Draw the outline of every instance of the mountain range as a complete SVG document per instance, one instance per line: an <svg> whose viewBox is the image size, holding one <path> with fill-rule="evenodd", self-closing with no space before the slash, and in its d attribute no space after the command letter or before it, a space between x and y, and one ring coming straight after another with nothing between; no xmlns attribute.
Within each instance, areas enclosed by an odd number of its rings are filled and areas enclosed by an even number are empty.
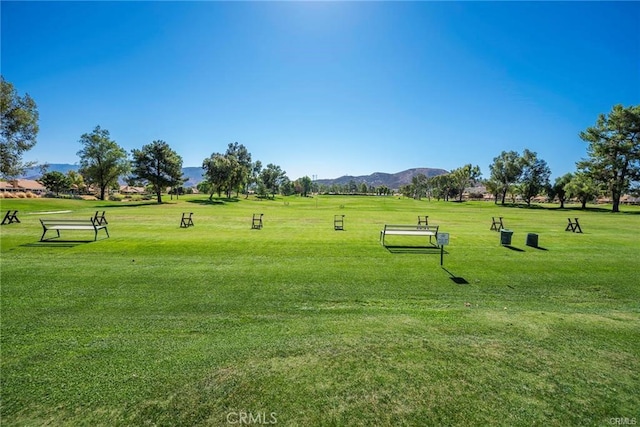
<svg viewBox="0 0 640 427"><path fill-rule="evenodd" d="M402 186L411 183L413 177L419 174L424 174L427 178L448 173L445 169L423 168L413 168L392 174L390 173L376 172L370 175L354 176L347 175L332 179L320 179L316 181L318 184L330 186L334 184L341 185L345 185L353 181L357 184L365 183L369 186L378 187L385 186L391 189L398 189Z"/></svg>
<svg viewBox="0 0 640 427"><path fill-rule="evenodd" d="M397 189L404 185L411 183L412 178L419 174L423 174L427 177L431 177L448 173L446 170L435 168L413 168L395 173L390 173L376 172L369 175L355 176L346 175L333 179L318 179L316 182L322 185L330 186L334 184L341 185L347 185L352 181L359 185L363 183L374 187L385 186L391 189ZM203 175L204 171L202 167L183 167L183 176L188 179L185 183L185 187L195 187L199 182L203 181ZM57 171L65 174L71 170L77 171L80 166L71 164L49 164L48 171ZM41 171L37 168L31 168L20 178L38 180L41 176Z"/></svg>

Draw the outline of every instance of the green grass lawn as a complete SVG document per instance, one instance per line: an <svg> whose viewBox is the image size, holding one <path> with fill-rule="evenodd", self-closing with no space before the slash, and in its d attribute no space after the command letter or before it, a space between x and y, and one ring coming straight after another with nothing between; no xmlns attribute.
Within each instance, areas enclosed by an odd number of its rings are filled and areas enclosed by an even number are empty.
<svg viewBox="0 0 640 427"><path fill-rule="evenodd" d="M450 203L371 197L279 198L275 200L207 200L206 196L192 196L158 204L41 199L2 199L0 212L18 208L21 223L1 227L1 425L212 425L273 424L285 426L512 425L614 425L619 421L640 423L640 208L626 207L617 215L593 207L586 211L568 209L503 207L486 202ZM387 249L378 242L383 224L416 224L418 215L429 215L429 221L451 236L441 268L439 250L424 247L425 238L390 236ZM94 243L92 231L67 231L58 239L42 243L39 218L89 218L97 210L106 210L110 239L101 231ZM511 249L500 245L499 233L489 230L492 216L504 216L505 226L514 231ZM584 234L564 232L568 217L579 217ZM195 227L179 228L182 212L193 212ZM264 229L251 230L252 213L263 213ZM540 249L525 246L526 233L538 233ZM345 231L333 231L333 218L345 214Z"/></svg>

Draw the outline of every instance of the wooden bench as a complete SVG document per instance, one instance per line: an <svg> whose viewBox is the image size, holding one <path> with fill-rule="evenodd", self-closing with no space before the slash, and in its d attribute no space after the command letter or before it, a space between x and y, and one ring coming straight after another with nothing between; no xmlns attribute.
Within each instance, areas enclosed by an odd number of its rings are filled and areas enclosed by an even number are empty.
<svg viewBox="0 0 640 427"><path fill-rule="evenodd" d="M4 217L1 224L0 225L11 224L15 222L20 224L20 221L17 216L18 211L16 210L10 211L12 210L8 210Z"/></svg>
<svg viewBox="0 0 640 427"><path fill-rule="evenodd" d="M192 218L193 213L182 213L182 217L180 227L183 228L187 228L194 225Z"/></svg>
<svg viewBox="0 0 640 427"><path fill-rule="evenodd" d="M262 218L263 214L253 214L252 221L252 229L261 229L263 226Z"/></svg>
<svg viewBox="0 0 640 427"><path fill-rule="evenodd" d="M344 230L344 219L345 215L334 215L334 230Z"/></svg>
<svg viewBox="0 0 640 427"><path fill-rule="evenodd" d="M98 224L97 219L91 218L86 220L84 219L39 219L43 227L43 233L40 241L44 241L44 238L47 231L54 230L57 232L57 237L60 237L60 230L94 230L94 241L97 240L97 234L100 229L104 229L108 238L109 236L106 224Z"/></svg>
<svg viewBox="0 0 640 427"><path fill-rule="evenodd" d="M432 245L432 238L437 236L439 226L435 225L385 225L383 230L380 233L380 241L383 246L386 246L385 242L385 238L387 235L410 236L429 236L429 241Z"/></svg>
<svg viewBox="0 0 640 427"><path fill-rule="evenodd" d="M500 230L505 228L503 222L503 217L498 217L498 219L497 221L495 217L492 217L492 224L490 228L490 230L500 231Z"/></svg>
<svg viewBox="0 0 640 427"><path fill-rule="evenodd" d="M97 221L98 225L104 225L108 224L108 223L105 216L105 211L102 211L101 215L99 211L96 211L95 215L94 216L94 220Z"/></svg>
<svg viewBox="0 0 640 427"><path fill-rule="evenodd" d="M566 228L565 227L565 231L570 231L580 233L582 233L582 230L578 221L578 218L574 218L573 222L571 218L568 218L568 224Z"/></svg>

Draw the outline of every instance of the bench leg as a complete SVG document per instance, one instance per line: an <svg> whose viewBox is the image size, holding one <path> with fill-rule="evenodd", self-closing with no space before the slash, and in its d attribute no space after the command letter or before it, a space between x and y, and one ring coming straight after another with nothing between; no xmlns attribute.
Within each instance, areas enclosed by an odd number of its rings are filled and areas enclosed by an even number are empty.
<svg viewBox="0 0 640 427"><path fill-rule="evenodd" d="M44 241L44 237L46 233L48 230L49 229L44 229L43 233L41 237L40 241ZM57 234L57 238L61 237L60 236L60 234L59 230L56 230Z"/></svg>

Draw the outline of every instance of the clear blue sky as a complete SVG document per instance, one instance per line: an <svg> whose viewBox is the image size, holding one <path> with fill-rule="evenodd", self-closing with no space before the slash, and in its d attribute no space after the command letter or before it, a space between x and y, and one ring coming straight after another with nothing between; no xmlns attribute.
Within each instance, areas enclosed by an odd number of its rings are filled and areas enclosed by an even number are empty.
<svg viewBox="0 0 640 427"><path fill-rule="evenodd" d="M29 93L37 102L41 120L37 146L25 155L25 160L53 163L77 163L80 136L100 124L127 152L161 138L184 159L184 166L201 166L203 159L237 141L247 147L254 160L280 165L292 180L304 176L326 178L382 172L394 173L413 167L455 168L470 163L479 165L485 178L489 176L489 164L503 150L533 150L550 165L554 177L575 170L575 162L586 155L586 145L577 134L595 123L598 114L608 112L614 104L633 105L640 103L640 2L98 2L1 2L1 73L21 94Z"/></svg>

